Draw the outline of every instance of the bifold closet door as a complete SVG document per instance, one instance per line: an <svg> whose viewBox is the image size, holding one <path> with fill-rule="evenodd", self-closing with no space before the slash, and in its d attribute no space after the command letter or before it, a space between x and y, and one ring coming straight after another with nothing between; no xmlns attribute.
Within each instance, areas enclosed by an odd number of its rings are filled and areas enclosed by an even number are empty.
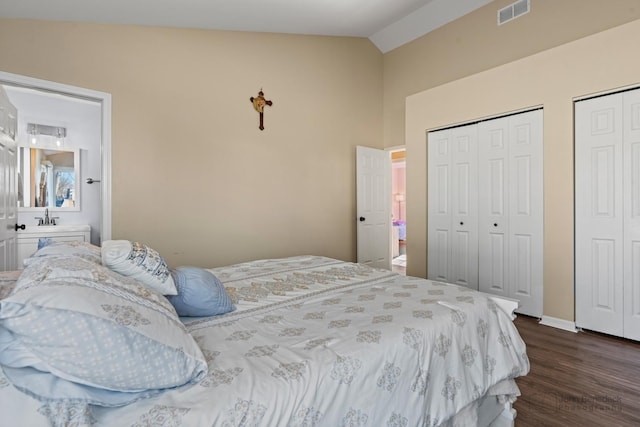
<svg viewBox="0 0 640 427"><path fill-rule="evenodd" d="M623 93L623 139L624 143L623 154L623 180L625 184L623 189L624 211L623 237L624 255L624 336L629 339L640 340L640 89Z"/></svg>
<svg viewBox="0 0 640 427"><path fill-rule="evenodd" d="M478 190L477 183L477 130L475 124L428 133L428 154L429 158L428 177L428 278L456 284L478 290L478 258L477 213Z"/></svg>
<svg viewBox="0 0 640 427"><path fill-rule="evenodd" d="M575 252L576 326L632 339L640 340L640 90L633 90L581 101L575 104Z"/></svg>
<svg viewBox="0 0 640 427"><path fill-rule="evenodd" d="M486 121L478 123L479 162L478 166L480 195L478 208L479 258L479 287L481 291L517 299L521 302L517 312L537 317L542 317L543 263L543 142L542 109Z"/></svg>
<svg viewBox="0 0 640 427"><path fill-rule="evenodd" d="M486 292L520 300L518 312L538 317L542 315L543 257L543 238L542 109L428 133L428 278L454 283Z"/></svg>
<svg viewBox="0 0 640 427"><path fill-rule="evenodd" d="M623 335L623 191L622 95L616 94L575 103L575 240L576 326L619 336Z"/></svg>

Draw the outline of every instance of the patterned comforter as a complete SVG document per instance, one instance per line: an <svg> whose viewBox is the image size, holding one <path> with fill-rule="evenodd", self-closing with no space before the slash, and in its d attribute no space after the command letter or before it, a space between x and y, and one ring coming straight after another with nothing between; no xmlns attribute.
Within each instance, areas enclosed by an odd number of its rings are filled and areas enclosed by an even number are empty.
<svg viewBox="0 0 640 427"><path fill-rule="evenodd" d="M442 425L486 394L495 394L508 401L518 394L513 378L527 374L529 367L525 346L510 318L493 300L466 288L417 278L401 276L388 271L316 256L303 256L283 259L256 261L210 270L222 281L237 307L235 312L211 318L182 319L208 360L209 372L199 383L164 392L158 396L118 408L94 408L95 425L122 426L431 426ZM8 409L18 417L7 425L47 425L47 419L38 414L39 402L17 391L0 374L0 408L4 420Z"/></svg>

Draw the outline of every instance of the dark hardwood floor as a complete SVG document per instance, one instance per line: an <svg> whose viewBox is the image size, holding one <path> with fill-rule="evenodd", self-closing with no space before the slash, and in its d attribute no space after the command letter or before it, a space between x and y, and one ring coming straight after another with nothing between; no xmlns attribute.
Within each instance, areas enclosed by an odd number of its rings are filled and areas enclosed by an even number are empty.
<svg viewBox="0 0 640 427"><path fill-rule="evenodd" d="M569 332L539 324L537 319L519 315L514 322L526 344L531 365L530 374L516 381L522 394L513 406L517 410L516 427L541 426L640 426L640 343L587 331L576 333Z"/></svg>

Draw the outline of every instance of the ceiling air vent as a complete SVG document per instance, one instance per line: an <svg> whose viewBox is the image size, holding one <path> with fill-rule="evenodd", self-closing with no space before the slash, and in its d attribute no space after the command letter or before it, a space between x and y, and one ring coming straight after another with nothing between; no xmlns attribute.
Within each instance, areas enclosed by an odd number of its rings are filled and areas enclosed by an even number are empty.
<svg viewBox="0 0 640 427"><path fill-rule="evenodd" d="M530 0L519 0L512 4L503 8L498 11L498 25L501 25L514 19L529 12L530 10Z"/></svg>

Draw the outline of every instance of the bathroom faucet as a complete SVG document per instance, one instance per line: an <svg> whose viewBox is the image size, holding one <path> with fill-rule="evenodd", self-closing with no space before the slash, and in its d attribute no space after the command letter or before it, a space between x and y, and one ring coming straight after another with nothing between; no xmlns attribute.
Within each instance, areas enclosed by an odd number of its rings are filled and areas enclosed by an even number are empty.
<svg viewBox="0 0 640 427"><path fill-rule="evenodd" d="M45 210L45 214L44 218L42 217L35 217L35 219L38 219L38 226L47 225L56 225L56 219L60 218L58 217L49 217L49 212L47 207Z"/></svg>

